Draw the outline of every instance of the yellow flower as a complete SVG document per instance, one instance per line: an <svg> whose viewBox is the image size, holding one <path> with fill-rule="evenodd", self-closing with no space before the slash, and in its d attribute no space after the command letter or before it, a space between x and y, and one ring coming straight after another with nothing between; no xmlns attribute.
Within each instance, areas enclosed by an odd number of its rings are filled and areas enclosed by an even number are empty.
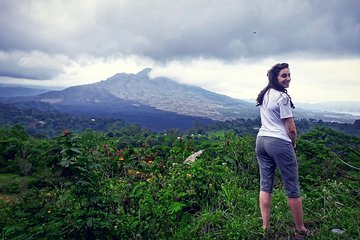
<svg viewBox="0 0 360 240"><path fill-rule="evenodd" d="M125 159L123 157L119 157L119 160L122 161Z"/></svg>
<svg viewBox="0 0 360 240"><path fill-rule="evenodd" d="M150 183L152 179L151 178L149 178L147 179L145 180Z"/></svg>

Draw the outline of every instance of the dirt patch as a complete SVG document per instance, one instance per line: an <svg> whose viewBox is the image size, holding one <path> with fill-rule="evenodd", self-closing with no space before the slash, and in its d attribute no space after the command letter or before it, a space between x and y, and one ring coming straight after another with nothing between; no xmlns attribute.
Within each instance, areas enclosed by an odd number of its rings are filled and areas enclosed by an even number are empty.
<svg viewBox="0 0 360 240"><path fill-rule="evenodd" d="M9 194L1 194L0 192L0 201L2 201L8 203L13 201L14 200L14 196Z"/></svg>

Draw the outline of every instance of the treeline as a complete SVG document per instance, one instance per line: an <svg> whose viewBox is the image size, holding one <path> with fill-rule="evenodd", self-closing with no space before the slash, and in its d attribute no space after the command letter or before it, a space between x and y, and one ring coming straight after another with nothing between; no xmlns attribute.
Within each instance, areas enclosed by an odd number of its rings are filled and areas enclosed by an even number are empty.
<svg viewBox="0 0 360 240"><path fill-rule="evenodd" d="M17 124L23 126L28 134L38 138L49 138L57 136L65 129L71 129L76 132L81 132L87 129L91 129L95 131L101 131L106 132L123 128L123 127L131 125L120 119L98 118L93 118L82 116L77 116L70 114L61 113L53 110L48 112L45 112L25 105L16 107L13 105L0 103L0 126L11 125L15 125Z"/></svg>
<svg viewBox="0 0 360 240"><path fill-rule="evenodd" d="M200 132L214 131L231 130L236 132L237 134L242 135L250 134L253 135L257 134L261 124L260 118L254 119L242 119L244 118L230 121L221 122L208 126L200 126L189 131L202 133ZM353 136L360 136L360 119L353 122L353 124L333 122L325 122L321 120L311 119L301 119L299 120L295 120L296 125L299 135L304 134L308 132L314 128L318 126L331 128Z"/></svg>
<svg viewBox="0 0 360 240"><path fill-rule="evenodd" d="M152 133L139 127L133 126L106 133L88 130L75 134L68 130L51 139L40 139L29 135L23 127L18 125L0 128L0 229L2 239L257 239L262 236L260 215L258 207L258 170L255 153L255 134L240 135L233 131L212 131L182 133L175 129L162 133ZM306 226L313 230L315 239L355 239L360 235L359 224L360 173L359 169L360 139L323 126L316 126L299 138L296 151L298 158ZM271 239L285 239L293 235L290 212L287 208L280 178L276 180L273 201ZM184 163L187 158L201 150L202 154ZM332 232L333 227L344 232L340 236Z"/></svg>

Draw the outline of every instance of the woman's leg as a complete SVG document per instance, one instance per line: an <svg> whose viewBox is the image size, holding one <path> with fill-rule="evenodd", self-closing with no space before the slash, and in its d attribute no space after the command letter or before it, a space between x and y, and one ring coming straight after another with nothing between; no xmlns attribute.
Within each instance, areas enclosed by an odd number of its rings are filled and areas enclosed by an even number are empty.
<svg viewBox="0 0 360 240"><path fill-rule="evenodd" d="M260 185L259 202L261 214L263 222L263 228L266 229L270 227L270 221L271 199L271 193L273 188L274 176L276 165L273 159L270 157L265 149L265 145L271 144L271 138L257 136L256 149L257 158L259 166L260 180Z"/></svg>
<svg viewBox="0 0 360 240"><path fill-rule="evenodd" d="M306 231L306 229L304 225L303 216L302 201L301 197L297 197L299 198L288 198L288 204L291 210L291 211L296 229L296 230L301 231Z"/></svg>
<svg viewBox="0 0 360 240"><path fill-rule="evenodd" d="M271 193L262 191L260 191L259 198L260 207L263 224L263 229L268 229L270 226L270 221L271 203Z"/></svg>
<svg viewBox="0 0 360 240"><path fill-rule="evenodd" d="M302 200L300 196L300 186L298 172L298 168L297 161L294 149L290 143L284 142L282 144L278 144L272 149L274 152L274 158L280 170L281 175L286 193L288 197L288 204L290 208L293 218L295 226L298 231L306 231L304 224L303 215Z"/></svg>

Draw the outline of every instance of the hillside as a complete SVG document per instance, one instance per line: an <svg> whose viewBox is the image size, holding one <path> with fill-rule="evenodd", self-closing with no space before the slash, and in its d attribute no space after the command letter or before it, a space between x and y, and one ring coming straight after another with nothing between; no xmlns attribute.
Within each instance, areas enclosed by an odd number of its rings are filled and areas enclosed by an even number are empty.
<svg viewBox="0 0 360 240"><path fill-rule="evenodd" d="M255 136L239 136L231 131L213 131L179 136L176 131L165 134L155 134L138 131L129 132L120 130L112 134L87 131L76 134L65 132L55 138L43 140L28 136L21 127L0 128L0 218L0 232L4 239L135 239L197 239L263 239L264 233L261 229L260 211L258 205L258 169L255 153ZM360 138L351 136L323 127L317 127L299 138L296 151L299 162L299 174L304 207L305 225L312 230L314 239L356 239L359 234L359 172ZM272 227L266 239L293 239L292 220L281 181L277 178L274 184L272 216ZM184 161L201 150L201 154L191 163ZM332 229L339 229L342 234L334 233Z"/></svg>
<svg viewBox="0 0 360 240"><path fill-rule="evenodd" d="M124 108L120 105L115 106L101 105L97 108L91 105L86 106L82 105L82 110L71 106L61 106L66 109L60 112L58 107L44 102L22 102L10 104L0 103L0 127L6 125L19 124L25 127L26 131L32 135L37 135L47 137L55 136L65 129L70 129L79 132L88 129L96 130L104 132L118 130L125 126L132 124L137 124L151 131L165 131L168 129L175 129L184 130L199 126L206 126L215 123L213 120L196 117L178 115L174 113L162 111L151 108L136 108L128 112L129 108ZM97 109L105 108L107 106L110 110L107 115L96 112ZM91 114L86 113L91 112Z"/></svg>

